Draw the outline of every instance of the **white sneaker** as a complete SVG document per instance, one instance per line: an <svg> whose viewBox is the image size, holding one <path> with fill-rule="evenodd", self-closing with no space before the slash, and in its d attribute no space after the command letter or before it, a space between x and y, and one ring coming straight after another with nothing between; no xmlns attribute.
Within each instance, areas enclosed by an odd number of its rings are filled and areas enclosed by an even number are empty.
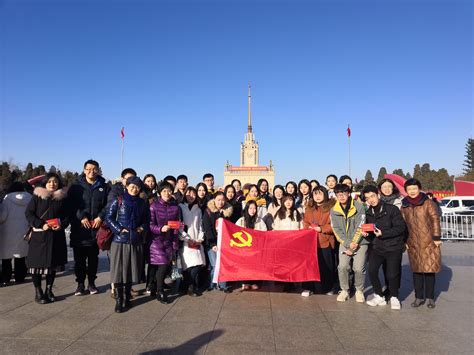
<svg viewBox="0 0 474 355"><path fill-rule="evenodd" d="M390 300L391 309L394 310L400 310L401 308L401 304L397 297L391 297Z"/></svg>
<svg viewBox="0 0 474 355"><path fill-rule="evenodd" d="M360 303L364 303L365 301L364 293L361 291L357 290L355 294L356 302Z"/></svg>
<svg viewBox="0 0 474 355"><path fill-rule="evenodd" d="M386 301L384 297L379 296L378 294L374 294L373 298L367 301L367 305L372 306L372 307L386 305Z"/></svg>
<svg viewBox="0 0 474 355"><path fill-rule="evenodd" d="M303 290L301 294L302 297L310 297L308 296L312 295L313 292L309 290Z"/></svg>
<svg viewBox="0 0 474 355"><path fill-rule="evenodd" d="M349 294L346 290L342 290L337 297L337 301L340 302L344 302L348 300L349 298Z"/></svg>

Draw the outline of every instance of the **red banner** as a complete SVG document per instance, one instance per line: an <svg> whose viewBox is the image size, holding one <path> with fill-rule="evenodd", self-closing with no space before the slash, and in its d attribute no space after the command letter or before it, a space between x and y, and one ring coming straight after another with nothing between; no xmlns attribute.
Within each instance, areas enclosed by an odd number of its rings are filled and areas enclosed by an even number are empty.
<svg viewBox="0 0 474 355"><path fill-rule="evenodd" d="M218 230L218 246L219 250L214 278L214 282L252 280L268 280L288 282L320 281L320 275L317 257L317 236L315 231L310 229L293 231L277 231L263 232L239 227L226 220L220 219Z"/></svg>
<svg viewBox="0 0 474 355"><path fill-rule="evenodd" d="M454 182L454 186L455 194L458 196L474 196L474 182L467 181L455 180Z"/></svg>

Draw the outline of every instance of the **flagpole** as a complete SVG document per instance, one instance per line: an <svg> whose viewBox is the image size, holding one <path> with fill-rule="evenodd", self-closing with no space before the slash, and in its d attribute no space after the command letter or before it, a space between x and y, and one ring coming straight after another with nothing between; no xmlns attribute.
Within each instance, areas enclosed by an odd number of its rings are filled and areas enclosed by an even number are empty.
<svg viewBox="0 0 474 355"><path fill-rule="evenodd" d="M122 139L121 148L121 171L123 171L124 152L124 127L122 127L121 134L121 141Z"/></svg>
<svg viewBox="0 0 474 355"><path fill-rule="evenodd" d="M348 125L348 140L349 156L349 176L352 176L351 171L351 152L350 135L351 137L350 130L350 125Z"/></svg>

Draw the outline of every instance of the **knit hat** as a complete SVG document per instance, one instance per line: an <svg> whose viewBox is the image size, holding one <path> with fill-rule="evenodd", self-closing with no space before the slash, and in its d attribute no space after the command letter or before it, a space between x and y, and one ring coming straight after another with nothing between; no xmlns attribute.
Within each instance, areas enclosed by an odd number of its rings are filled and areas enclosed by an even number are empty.
<svg viewBox="0 0 474 355"><path fill-rule="evenodd" d="M143 185L141 180L140 178L135 176L131 176L126 180L126 184L127 186L131 184L133 184L141 188L142 188Z"/></svg>

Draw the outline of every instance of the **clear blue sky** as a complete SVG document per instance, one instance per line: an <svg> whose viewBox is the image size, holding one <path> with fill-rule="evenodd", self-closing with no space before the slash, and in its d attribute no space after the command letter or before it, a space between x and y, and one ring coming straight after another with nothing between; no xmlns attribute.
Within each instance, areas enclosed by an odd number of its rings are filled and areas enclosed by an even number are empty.
<svg viewBox="0 0 474 355"><path fill-rule="evenodd" d="M140 175L150 172L158 175L186 173L195 184L205 172L213 172L218 183L223 183L223 168L227 160L238 166L240 145L246 130L248 81L252 83L254 131L260 144L260 164L274 160L278 183L305 178L323 180L328 173L340 175L348 172L347 124L352 125L352 176L361 179L369 168L375 176L381 166L412 171L415 164L428 162L435 169L446 167L451 174L461 173L466 140L473 135L472 88L473 10L471 1L446 0L442 1L161 1L42 1L0 0L1 68L0 74L1 158L23 166L30 162L79 171L87 158L99 160L107 178L115 178L120 172L120 130L123 125L126 132L125 165L136 168Z"/></svg>

